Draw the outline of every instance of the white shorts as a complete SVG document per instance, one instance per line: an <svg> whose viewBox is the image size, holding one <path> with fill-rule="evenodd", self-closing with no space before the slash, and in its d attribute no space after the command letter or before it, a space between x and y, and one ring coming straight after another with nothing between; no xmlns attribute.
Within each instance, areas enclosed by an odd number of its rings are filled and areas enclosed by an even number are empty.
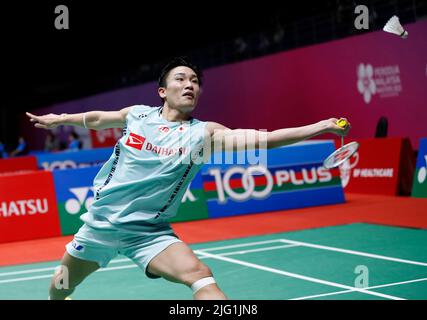
<svg viewBox="0 0 427 320"><path fill-rule="evenodd" d="M84 224L75 235L72 241L66 245L66 251L72 256L84 260L97 262L100 267L106 267L111 260L119 254L126 256L136 263L145 273L149 278L160 278L148 272L147 267L150 261L157 255L164 250L170 245L177 242L183 242L174 234L172 228L170 234L150 236L131 233L115 230L106 230L96 229Z"/></svg>

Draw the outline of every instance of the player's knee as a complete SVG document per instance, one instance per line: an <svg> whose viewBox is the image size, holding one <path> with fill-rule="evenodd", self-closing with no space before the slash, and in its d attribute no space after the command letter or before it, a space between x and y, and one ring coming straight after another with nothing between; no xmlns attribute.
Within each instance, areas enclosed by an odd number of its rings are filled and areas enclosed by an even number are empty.
<svg viewBox="0 0 427 320"><path fill-rule="evenodd" d="M209 267L207 266L203 263L199 261L192 266L187 271L183 276L183 282L188 286L190 286L197 281L203 278L210 277L212 277L212 273Z"/></svg>

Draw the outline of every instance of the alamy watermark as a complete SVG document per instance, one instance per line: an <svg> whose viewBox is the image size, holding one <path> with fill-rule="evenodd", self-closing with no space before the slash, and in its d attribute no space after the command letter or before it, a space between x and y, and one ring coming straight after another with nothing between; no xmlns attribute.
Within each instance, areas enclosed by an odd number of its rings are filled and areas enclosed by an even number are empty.
<svg viewBox="0 0 427 320"><path fill-rule="evenodd" d="M67 267L63 265L59 265L55 270L54 284L56 289L59 290L64 290L62 289L68 290L69 288L69 271Z"/></svg>
<svg viewBox="0 0 427 320"><path fill-rule="evenodd" d="M363 5L359 5L355 7L355 11L354 12L355 14L359 14L354 21L354 25L357 30L361 30L363 29L368 30L369 28L369 10L367 6Z"/></svg>
<svg viewBox="0 0 427 320"><path fill-rule="evenodd" d="M55 18L54 24L55 28L59 30L63 30L64 29L68 30L69 28L69 11L67 6L63 5L59 5L55 7L54 13L59 15Z"/></svg>
<svg viewBox="0 0 427 320"><path fill-rule="evenodd" d="M213 135L205 135L204 139L197 141L192 140L196 135L191 133L180 137L177 145L172 149L153 145L150 141L144 141L142 148L146 150L157 154L161 162L166 163L193 164L239 164L260 165L267 166L267 139L268 133L266 129L258 130L245 130L220 130L214 131ZM192 130L191 127L186 130ZM196 141L196 147L193 146Z"/></svg>
<svg viewBox="0 0 427 320"><path fill-rule="evenodd" d="M369 286L369 270L367 266L363 265L359 265L355 267L354 273L358 275L355 279L354 283L354 287L357 288L368 288Z"/></svg>

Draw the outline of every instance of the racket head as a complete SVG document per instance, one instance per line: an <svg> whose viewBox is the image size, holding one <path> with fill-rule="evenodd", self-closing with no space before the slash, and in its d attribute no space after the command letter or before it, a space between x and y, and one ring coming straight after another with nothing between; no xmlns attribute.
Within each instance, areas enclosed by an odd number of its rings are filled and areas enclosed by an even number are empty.
<svg viewBox="0 0 427 320"><path fill-rule="evenodd" d="M332 153L324 160L323 165L324 167L328 169L335 168L339 166L351 157L357 151L359 147L359 143L357 142L351 142L345 145L344 145Z"/></svg>

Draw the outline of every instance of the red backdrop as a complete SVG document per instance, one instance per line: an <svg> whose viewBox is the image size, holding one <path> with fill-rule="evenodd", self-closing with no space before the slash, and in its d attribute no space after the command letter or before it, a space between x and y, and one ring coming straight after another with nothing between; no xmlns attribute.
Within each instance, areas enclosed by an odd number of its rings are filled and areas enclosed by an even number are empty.
<svg viewBox="0 0 427 320"><path fill-rule="evenodd" d="M4 242L25 240L57 236L61 234L52 173L43 171L23 174L5 175L0 176L0 243Z"/></svg>
<svg viewBox="0 0 427 320"><path fill-rule="evenodd" d="M205 70L205 83L202 96L194 115L202 120L216 121L234 128L274 129L284 127L298 126L318 121L325 118L344 116L349 118L353 126L351 136L355 138L366 138L373 137L378 119L383 115L389 119L389 136L402 136L410 138L413 147L417 150L419 137L427 136L427 20L405 26L409 33L409 38L405 40L391 34L380 31L297 49L243 62ZM34 113L65 112L80 112L90 110L115 110L134 104L143 104L155 105L160 103L156 88L156 83L150 83L44 108ZM32 145L42 146L44 134L39 130L35 134L26 120L24 125L28 128L26 136L31 140Z"/></svg>

